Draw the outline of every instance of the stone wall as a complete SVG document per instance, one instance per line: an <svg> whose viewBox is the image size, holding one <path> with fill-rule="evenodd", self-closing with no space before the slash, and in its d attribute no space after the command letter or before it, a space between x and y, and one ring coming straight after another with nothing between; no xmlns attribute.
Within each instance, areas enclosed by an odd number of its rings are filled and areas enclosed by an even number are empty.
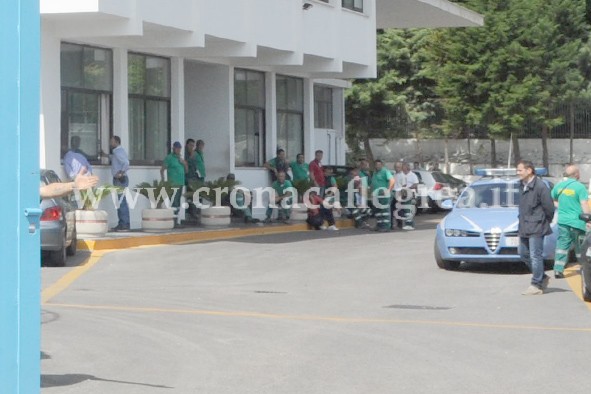
<svg viewBox="0 0 591 394"><path fill-rule="evenodd" d="M400 160L411 162L420 161L426 168L436 163L443 171L445 167L445 141L441 139L420 140L412 139L403 139L388 141L381 139L373 139L370 144L375 158L382 158L391 169L394 162ZM486 167L491 167L491 140L475 139L468 140L448 140L448 151L451 174L470 176L470 161L473 168ZM557 177L561 175L565 165L569 162L570 150L570 139L548 139L549 168L550 174ZM581 169L581 180L588 180L591 176L591 139L574 139L573 152L574 163L579 165ZM530 160L537 166L542 166L542 145L540 139L520 139L519 144L522 158ZM497 166L506 166L509 152L509 141L496 140L496 146Z"/></svg>

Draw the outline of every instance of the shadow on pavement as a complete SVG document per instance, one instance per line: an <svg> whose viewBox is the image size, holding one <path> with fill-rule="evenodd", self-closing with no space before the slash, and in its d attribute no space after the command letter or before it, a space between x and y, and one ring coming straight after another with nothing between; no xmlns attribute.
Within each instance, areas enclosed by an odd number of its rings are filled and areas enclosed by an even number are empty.
<svg viewBox="0 0 591 394"><path fill-rule="evenodd" d="M82 250L78 250L75 256L68 256L64 267L56 267L52 266L50 262L46 256L42 252L41 265L43 267L52 268L56 269L74 267L82 265L86 260L90 257L91 253L90 251Z"/></svg>
<svg viewBox="0 0 591 394"><path fill-rule="evenodd" d="M172 387L161 385L157 385L134 382L122 381L98 378L92 375L80 374L75 374L53 375L41 374L41 388L45 388L69 386L81 383L88 380L94 381L109 382L115 383L141 386L158 388L173 389Z"/></svg>
<svg viewBox="0 0 591 394"><path fill-rule="evenodd" d="M524 263L517 262L515 263L485 263L481 264L477 263L463 263L458 270L460 272L466 272L478 274L504 274L508 275L523 274L530 274L529 270Z"/></svg>

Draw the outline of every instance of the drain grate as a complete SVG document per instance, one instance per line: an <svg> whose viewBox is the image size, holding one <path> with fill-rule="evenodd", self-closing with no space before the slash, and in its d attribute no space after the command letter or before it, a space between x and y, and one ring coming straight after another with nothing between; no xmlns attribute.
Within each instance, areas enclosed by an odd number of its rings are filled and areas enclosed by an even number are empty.
<svg viewBox="0 0 591 394"><path fill-rule="evenodd" d="M266 290L257 290L253 292L257 294L287 294L287 292L278 291Z"/></svg>
<svg viewBox="0 0 591 394"><path fill-rule="evenodd" d="M391 306L386 306L383 308L396 309L400 309L419 310L449 310L453 308L449 307L432 306L418 305L389 305Z"/></svg>

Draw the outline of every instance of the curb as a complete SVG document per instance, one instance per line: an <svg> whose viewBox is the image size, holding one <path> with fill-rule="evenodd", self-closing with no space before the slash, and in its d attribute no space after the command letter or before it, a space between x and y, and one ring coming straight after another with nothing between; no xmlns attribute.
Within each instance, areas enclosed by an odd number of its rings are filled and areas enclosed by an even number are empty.
<svg viewBox="0 0 591 394"><path fill-rule="evenodd" d="M310 227L305 223L276 226L245 228L222 229L176 233L170 233L158 235L138 236L131 236L123 238L113 239L92 239L78 240L77 246L79 250L93 251L127 249L136 247L149 246L172 244L186 244L216 240L230 239L251 236L258 236L274 234L309 231ZM353 228L354 224L352 219L338 219L335 224L340 228Z"/></svg>

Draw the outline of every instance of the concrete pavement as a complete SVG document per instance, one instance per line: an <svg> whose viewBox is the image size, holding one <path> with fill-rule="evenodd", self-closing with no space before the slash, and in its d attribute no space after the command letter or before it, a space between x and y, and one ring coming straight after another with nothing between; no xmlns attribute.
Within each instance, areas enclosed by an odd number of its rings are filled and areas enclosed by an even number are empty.
<svg viewBox="0 0 591 394"><path fill-rule="evenodd" d="M192 244L133 249L102 254L90 268L43 304L43 393L451 393L586 393L586 370L591 342L591 312L573 293L566 281L551 281L549 293L538 297L524 297L519 294L529 284L529 274L520 266L466 266L456 273L437 269L432 256L433 229L437 216L421 216L417 232L380 234L351 230L336 232L297 232ZM56 283L47 280L45 291Z"/></svg>

